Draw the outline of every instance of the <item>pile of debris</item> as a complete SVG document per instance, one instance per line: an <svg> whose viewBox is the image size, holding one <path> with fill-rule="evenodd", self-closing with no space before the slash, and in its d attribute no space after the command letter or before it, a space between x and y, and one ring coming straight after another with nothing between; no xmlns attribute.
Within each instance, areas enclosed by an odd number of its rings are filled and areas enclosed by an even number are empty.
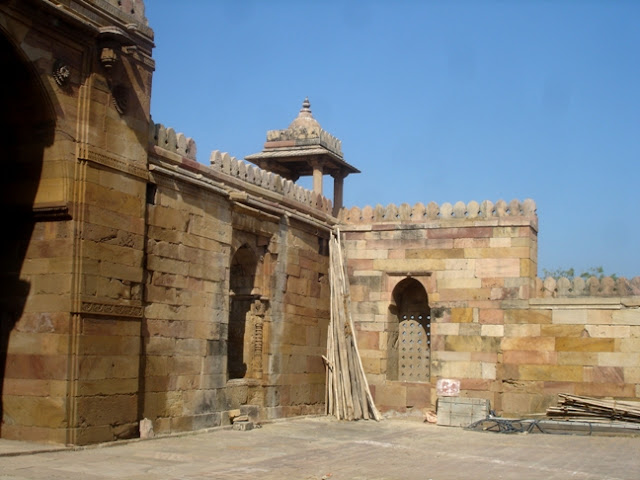
<svg viewBox="0 0 640 480"><path fill-rule="evenodd" d="M556 418L560 417L564 420L579 420L593 422L605 422L616 421L640 423L640 402L601 399L565 394L559 394L558 406L547 408L547 417Z"/></svg>

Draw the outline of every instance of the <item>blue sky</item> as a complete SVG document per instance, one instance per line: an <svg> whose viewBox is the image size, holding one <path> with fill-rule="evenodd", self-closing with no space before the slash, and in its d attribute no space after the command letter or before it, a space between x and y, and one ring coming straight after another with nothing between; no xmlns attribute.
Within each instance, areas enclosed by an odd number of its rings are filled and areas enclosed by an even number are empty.
<svg viewBox="0 0 640 480"><path fill-rule="evenodd" d="M345 160L363 171L345 180L345 206L387 204L525 199L536 200L539 218L539 275L543 269L604 267L605 272L629 277L640 276L640 2L632 1L293 1L146 0L146 15L155 33L155 68L151 109L153 119L196 139L199 161L208 165L210 150L219 149L239 158L261 150L268 130L286 128L297 115L304 97L309 97L313 114L325 130L341 139ZM331 193L331 183L326 179L325 190Z"/></svg>

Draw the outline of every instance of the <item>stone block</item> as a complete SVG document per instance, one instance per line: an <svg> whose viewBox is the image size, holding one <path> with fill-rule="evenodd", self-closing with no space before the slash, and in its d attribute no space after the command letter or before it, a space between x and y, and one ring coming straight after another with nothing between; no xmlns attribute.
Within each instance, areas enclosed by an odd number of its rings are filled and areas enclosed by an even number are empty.
<svg viewBox="0 0 640 480"><path fill-rule="evenodd" d="M520 269L520 258L479 258L475 260L475 272L478 277L517 277L521 276Z"/></svg>
<svg viewBox="0 0 640 480"><path fill-rule="evenodd" d="M624 375L622 367L600 367L588 366L584 368L584 381L592 383L624 383Z"/></svg>
<svg viewBox="0 0 640 480"><path fill-rule="evenodd" d="M77 399L77 410L78 414L88 426L115 425L133 422L137 422L137 408L138 398L137 394L131 394L127 395L119 395L97 396L81 397Z"/></svg>
<svg viewBox="0 0 640 480"><path fill-rule="evenodd" d="M10 353L6 355L6 363L5 378L24 379L59 380L63 380L67 378L68 359L66 355L41 355L19 354Z"/></svg>
<svg viewBox="0 0 640 480"><path fill-rule="evenodd" d="M534 351L511 350L503 352L503 361L505 364L532 365L540 365L555 364L557 359L557 353L554 351Z"/></svg>
<svg viewBox="0 0 640 480"><path fill-rule="evenodd" d="M599 359L598 361L599 352L570 352L558 351L557 354L557 361L558 365L574 365L591 366L598 365Z"/></svg>
<svg viewBox="0 0 640 480"><path fill-rule="evenodd" d="M587 316L587 310L584 310L554 310L552 317L552 323L557 324L578 324L584 325L588 323Z"/></svg>
<svg viewBox="0 0 640 480"><path fill-rule="evenodd" d="M480 332L481 336L490 337L504 337L504 325L492 325L486 324L481 326Z"/></svg>
<svg viewBox="0 0 640 480"><path fill-rule="evenodd" d="M556 396L551 394L545 395L537 393L504 393L502 396L502 406L503 414L511 416L525 416L528 414L535 414L544 413L548 407L556 403Z"/></svg>
<svg viewBox="0 0 640 480"><path fill-rule="evenodd" d="M538 324L505 324L504 327L504 336L509 337L530 337L549 336L553 335L541 335L542 326Z"/></svg>
<svg viewBox="0 0 640 480"><path fill-rule="evenodd" d="M459 352L497 352L500 348L501 339L494 337L466 336L448 336L445 340L445 349L450 351Z"/></svg>
<svg viewBox="0 0 640 480"><path fill-rule="evenodd" d="M605 367L632 367L640 365L640 353L634 352L598 352L598 366Z"/></svg>
<svg viewBox="0 0 640 480"><path fill-rule="evenodd" d="M510 309L505 311L505 324L548 324L552 323L552 310L530 310Z"/></svg>
<svg viewBox="0 0 640 480"><path fill-rule="evenodd" d="M580 337L585 330L583 325L539 325L540 331L540 336L551 337Z"/></svg>
<svg viewBox="0 0 640 480"><path fill-rule="evenodd" d="M455 378L459 379L470 378L482 378L482 367L480 363L476 362L465 362L449 361L443 362L434 360L432 363L432 375L438 377Z"/></svg>
<svg viewBox="0 0 640 480"><path fill-rule="evenodd" d="M428 383L420 384L422 383L406 383L406 403L407 408L423 408L431 406L431 385Z"/></svg>
<svg viewBox="0 0 640 480"><path fill-rule="evenodd" d="M478 319L479 323L484 324L504 324L504 311L501 309L478 309Z"/></svg>
<svg viewBox="0 0 640 480"><path fill-rule="evenodd" d="M375 402L378 407L385 409L400 409L402 410L406 408L407 403L406 402L407 396L406 386L398 383L390 383L392 384L381 385L377 385L375 391Z"/></svg>
<svg viewBox="0 0 640 480"><path fill-rule="evenodd" d="M551 337L505 337L502 339L501 346L503 351L513 350L524 351L555 351L555 343L556 339Z"/></svg>
<svg viewBox="0 0 640 480"><path fill-rule="evenodd" d="M613 352L615 344L614 339L608 338L571 337L559 337L555 339L555 350L558 351L591 352Z"/></svg>
<svg viewBox="0 0 640 480"><path fill-rule="evenodd" d="M66 402L65 397L37 396L25 396L3 395L3 426L13 424L17 425L56 428L60 428L66 426Z"/></svg>
<svg viewBox="0 0 640 480"><path fill-rule="evenodd" d="M590 337L599 338L628 338L630 335L630 326L616 325L586 325L584 329Z"/></svg>
<svg viewBox="0 0 640 480"><path fill-rule="evenodd" d="M581 382L583 378L583 370L582 366L540 365L522 365L518 367L518 379L521 380L546 381L568 381Z"/></svg>
<svg viewBox="0 0 640 480"><path fill-rule="evenodd" d="M451 322L456 323L469 323L473 321L473 308L451 308Z"/></svg>
<svg viewBox="0 0 640 480"><path fill-rule="evenodd" d="M437 403L437 424L443 426L448 426L465 427L475 422L486 418L489 412L489 401L485 399L460 397L439 397Z"/></svg>
<svg viewBox="0 0 640 480"><path fill-rule="evenodd" d="M590 383L586 382L584 383L577 383L575 387L575 394L584 396L597 397L632 398L635 394L635 385L619 383Z"/></svg>
<svg viewBox="0 0 640 480"><path fill-rule="evenodd" d="M615 347L614 351L624 353L631 353L640 351L640 337L631 337L629 338L620 338L615 340Z"/></svg>
<svg viewBox="0 0 640 480"><path fill-rule="evenodd" d="M640 325L640 308L628 308L630 309L617 310L612 313L612 322L617 325L631 325L636 326Z"/></svg>

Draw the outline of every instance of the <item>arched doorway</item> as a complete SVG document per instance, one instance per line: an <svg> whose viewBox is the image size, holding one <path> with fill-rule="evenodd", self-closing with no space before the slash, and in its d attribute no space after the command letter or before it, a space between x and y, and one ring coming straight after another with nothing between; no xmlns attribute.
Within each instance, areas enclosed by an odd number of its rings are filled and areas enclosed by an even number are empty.
<svg viewBox="0 0 640 480"><path fill-rule="evenodd" d="M250 247L244 244L237 250L232 259L230 273L230 309L227 350L228 379L252 378L254 374L254 318L252 314L252 305L259 296L255 294L255 285L258 262L256 256Z"/></svg>
<svg viewBox="0 0 640 480"><path fill-rule="evenodd" d="M430 328L431 319L427 293L422 284L416 280L409 277L399 282L393 291L393 304L391 310L394 317L391 321L391 331L389 336L388 355L388 368L387 375L388 379L406 382L430 382L431 349Z"/></svg>
<svg viewBox="0 0 640 480"><path fill-rule="evenodd" d="M2 147L2 164L3 172L0 178L0 207L3 213L4 233L0 237L0 331L0 420L2 416L2 398L8 349L9 335L22 315L31 287L29 282L20 278L22 268L35 225L33 205L41 175L44 149L53 142L56 116L48 95L45 91L35 70L0 29L0 63L2 67L3 86L0 90L0 140ZM0 422L0 435L3 426Z"/></svg>

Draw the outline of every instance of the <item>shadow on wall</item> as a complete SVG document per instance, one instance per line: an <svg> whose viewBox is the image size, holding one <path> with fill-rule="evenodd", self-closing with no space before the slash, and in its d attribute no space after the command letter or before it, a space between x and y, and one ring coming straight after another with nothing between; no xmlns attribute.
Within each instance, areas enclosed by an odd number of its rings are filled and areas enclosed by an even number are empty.
<svg viewBox="0 0 640 480"><path fill-rule="evenodd" d="M0 144L2 148L2 163L3 173L0 177L0 199L5 227L0 239L0 271L2 288L0 292L0 419L3 419L2 399L5 376L9 377L6 371L9 335L22 315L30 289L30 283L19 277L35 225L33 205L40 178L45 147L53 143L55 124L55 113L48 96L40 82L37 74L25 59L21 57L2 31L0 31L0 64L2 68L3 86L0 90ZM0 421L0 437L3 422Z"/></svg>

